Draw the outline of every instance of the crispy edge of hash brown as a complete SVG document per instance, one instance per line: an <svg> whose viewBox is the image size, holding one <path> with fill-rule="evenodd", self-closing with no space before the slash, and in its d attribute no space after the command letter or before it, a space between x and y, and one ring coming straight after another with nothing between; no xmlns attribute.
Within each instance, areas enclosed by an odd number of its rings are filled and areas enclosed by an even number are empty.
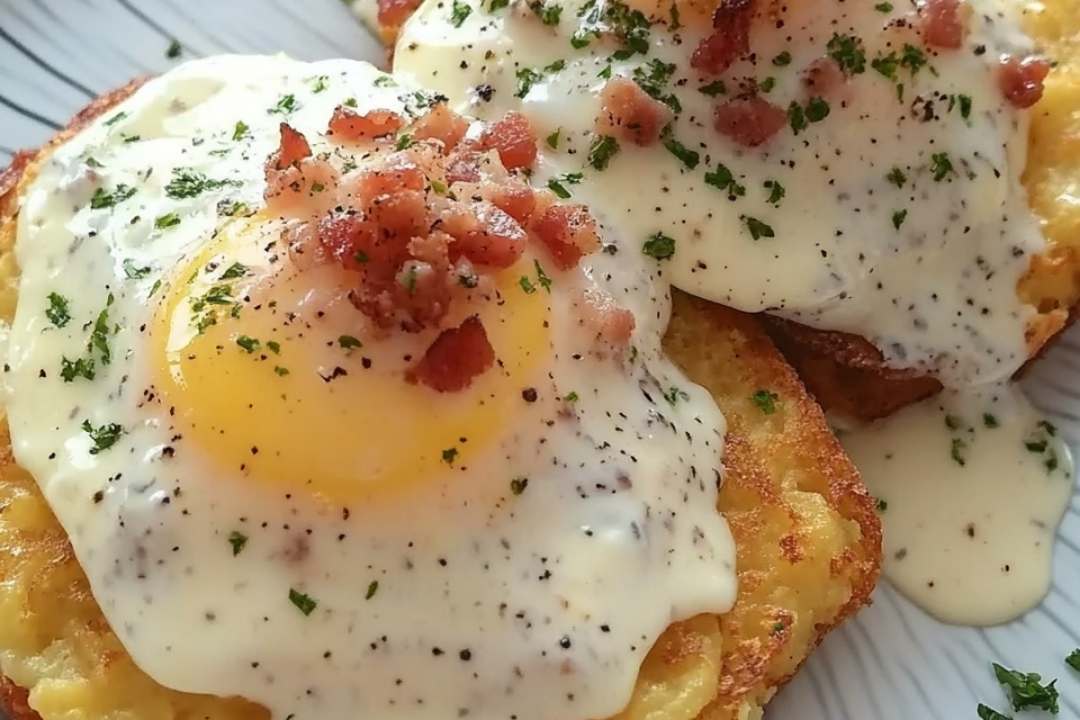
<svg viewBox="0 0 1080 720"><path fill-rule="evenodd" d="M718 503L736 539L739 589L735 608L721 616L702 615L672 625L656 642L643 664L632 699L617 720L758 720L767 701L794 673L826 633L868 601L880 564L881 529L871 501L856 471L829 430L820 409L767 336L759 319L677 293L665 347L693 380L708 388L727 417L725 476ZM0 419L0 673L0 706L12 720L196 720L253 720L267 717L264 709L243 700L182 693L159 686L134 664L101 614L66 536L31 477L15 464L5 420ZM139 88L140 80L94 101L39 153L20 153L0 178L0 317L13 317L19 275L13 252L19 188L34 178L36 164L54 147ZM764 391L774 400L768 413L754 397Z"/></svg>

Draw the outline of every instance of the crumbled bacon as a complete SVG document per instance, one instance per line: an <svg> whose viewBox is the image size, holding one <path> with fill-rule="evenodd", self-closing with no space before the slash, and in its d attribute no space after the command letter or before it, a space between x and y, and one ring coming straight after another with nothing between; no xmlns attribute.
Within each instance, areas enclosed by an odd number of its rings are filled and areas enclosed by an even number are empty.
<svg viewBox="0 0 1080 720"><path fill-rule="evenodd" d="M459 150L450 156L446 164L446 181L451 184L458 182L477 182L481 179L480 168L482 160L481 153L471 150Z"/></svg>
<svg viewBox="0 0 1080 720"><path fill-rule="evenodd" d="M408 152L393 153L380 165L362 172L357 181L356 193L364 205L369 204L380 196L406 190L422 190L425 186L425 174Z"/></svg>
<svg viewBox="0 0 1080 720"><path fill-rule="evenodd" d="M1006 98L1014 107L1022 109L1031 107L1043 96L1043 83L1051 68L1050 64L1047 60L1034 56L1019 58L1015 56L1007 56L1002 59L998 72L998 82L1002 92Z"/></svg>
<svg viewBox="0 0 1080 720"><path fill-rule="evenodd" d="M580 307L582 321L595 335L595 339L604 344L617 348L623 348L628 344L635 326L635 320L631 311L617 304L613 298L604 291L594 287L585 292Z"/></svg>
<svg viewBox="0 0 1080 720"><path fill-rule="evenodd" d="M512 217L520 223L524 223L531 216L536 205L536 197L532 189L526 183L511 178L500 184L493 184L489 187L484 188L484 196L495 206Z"/></svg>
<svg viewBox="0 0 1080 720"><path fill-rule="evenodd" d="M456 392L469 386L473 379L491 367L495 359L495 355L482 323L475 315L465 320L459 327L444 330L429 347L420 361L407 375L410 382L420 383L440 392Z"/></svg>
<svg viewBox="0 0 1080 720"><path fill-rule="evenodd" d="M392 27L400 26L419 7L421 0L378 0L378 21L381 26Z"/></svg>
<svg viewBox="0 0 1080 720"><path fill-rule="evenodd" d="M921 30L923 38L928 46L943 49L956 49L961 47L966 30L967 9L962 0L928 0L921 9Z"/></svg>
<svg viewBox="0 0 1080 720"><path fill-rule="evenodd" d="M510 267L524 252L527 239L525 231L515 219L491 203L481 201L468 205L460 204L445 212L440 227L456 240L451 249L455 257L463 255L473 263L498 268Z"/></svg>
<svg viewBox="0 0 1080 720"><path fill-rule="evenodd" d="M355 142L374 139L396 133L404 124L404 119L395 112L384 109L376 109L362 114L344 106L336 106L328 125L328 132L334 139L346 142Z"/></svg>
<svg viewBox="0 0 1080 720"><path fill-rule="evenodd" d="M436 139L443 143L445 150L454 149L468 131L469 123L463 117L447 107L446 103L439 103L416 121L412 127L412 136L415 140Z"/></svg>
<svg viewBox="0 0 1080 720"><path fill-rule="evenodd" d="M536 137L528 120L522 113L511 111L485 129L480 141L481 149L496 149L504 167L509 170L531 167L537 155Z"/></svg>
<svg viewBox="0 0 1080 720"><path fill-rule="evenodd" d="M602 135L611 135L644 147L657 141L663 128L670 120L673 114L667 106L651 97L634 81L624 77L617 77L608 81L601 94L601 110L596 119L596 131Z"/></svg>
<svg viewBox="0 0 1080 720"><path fill-rule="evenodd" d="M713 15L713 32L701 41L691 56L691 66L706 73L719 74L723 72L740 57L749 53L749 33L751 21L753 17L753 0L722 0Z"/></svg>
<svg viewBox="0 0 1080 720"><path fill-rule="evenodd" d="M561 270L567 270L576 266L582 256L596 251L600 245L595 221L585 206L570 204L553 204L547 208L535 223L533 229L539 239L548 249L556 266Z"/></svg>
<svg viewBox="0 0 1080 720"><path fill-rule="evenodd" d="M285 123L280 123L279 128L280 135L279 148L271 157L268 164L274 169L281 171L298 163L302 160L312 155L310 145L303 134Z"/></svg>
<svg viewBox="0 0 1080 720"><path fill-rule="evenodd" d="M815 60L803 71L802 82L807 95L814 97L828 97L834 94L838 88L842 87L846 81L843 71L835 60L830 57L823 57Z"/></svg>
<svg viewBox="0 0 1080 720"><path fill-rule="evenodd" d="M719 132L739 144L748 147L755 147L764 143L776 134L787 122L787 114L783 109L755 95L731 99L717 106L714 115L714 125Z"/></svg>

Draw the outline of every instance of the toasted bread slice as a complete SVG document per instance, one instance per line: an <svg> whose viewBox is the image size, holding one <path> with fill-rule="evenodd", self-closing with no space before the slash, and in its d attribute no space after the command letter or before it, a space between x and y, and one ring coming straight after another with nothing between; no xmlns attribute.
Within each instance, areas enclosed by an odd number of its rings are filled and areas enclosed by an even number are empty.
<svg viewBox="0 0 1080 720"><path fill-rule="evenodd" d="M779 686L789 679L827 631L867 602L880 568L881 530L871 501L854 468L830 432L821 411L765 333L759 319L678 294L665 344L674 359L713 395L728 419L724 482L718 502L736 537L739 590L736 606L724 616L699 616L670 626L645 660L631 702L619 717L624 720L756 719ZM12 720L127 720L188 719L249 720L268 717L265 709L240 699L187 694L161 687L134 664L102 615L65 535L31 477L14 462L5 420L0 417L0 674L0 705ZM10 320L15 308L18 271L13 255L19 186L33 178L36 164L53 146L136 89L135 83L92 103L41 153L22 155L0 178L0 318Z"/></svg>

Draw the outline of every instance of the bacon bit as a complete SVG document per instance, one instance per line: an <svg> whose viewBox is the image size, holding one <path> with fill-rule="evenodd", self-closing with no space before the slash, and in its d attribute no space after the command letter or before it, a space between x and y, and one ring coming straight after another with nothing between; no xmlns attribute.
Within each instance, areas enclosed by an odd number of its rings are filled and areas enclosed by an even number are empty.
<svg viewBox="0 0 1080 720"><path fill-rule="evenodd" d="M823 57L815 60L804 70L802 77L803 86L808 96L828 97L845 84L846 78L842 70L836 61L829 57Z"/></svg>
<svg viewBox="0 0 1080 720"><path fill-rule="evenodd" d="M361 271L383 285L392 276L407 256L405 243L392 243L381 237L377 225L357 215L329 215L319 222L316 232L319 243L330 255L348 269Z"/></svg>
<svg viewBox="0 0 1080 720"><path fill-rule="evenodd" d="M377 18L380 25L391 27L397 27L404 23L413 12L419 7L421 0L378 0L378 14Z"/></svg>
<svg viewBox="0 0 1080 720"><path fill-rule="evenodd" d="M706 73L719 74L723 72L740 57L749 53L749 35L750 25L753 15L753 0L722 0L713 15L713 32L699 43L691 58L691 66Z"/></svg>
<svg viewBox="0 0 1080 720"><path fill-rule="evenodd" d="M1050 63L1043 58L1032 56L1022 58L1007 56L1001 59L998 76L998 83L1005 97L1014 107L1022 109L1031 107L1043 96L1043 82L1051 68Z"/></svg>
<svg viewBox="0 0 1080 720"><path fill-rule="evenodd" d="M493 149L497 151L504 166L507 170L530 167L534 163L537 153L536 138L528 119L521 113L512 111L505 114L502 118L488 126L481 137L480 144L482 149Z"/></svg>
<svg viewBox="0 0 1080 720"><path fill-rule="evenodd" d="M506 268L513 264L523 253L527 239L525 231L515 219L491 203L477 201L467 210L463 207L452 208L443 215L441 228L456 240L450 251L456 256L464 256L474 263L499 268Z"/></svg>
<svg viewBox="0 0 1080 720"><path fill-rule="evenodd" d="M328 133L336 139L347 142L354 142L382 137L392 134L404 126L405 122L401 116L389 110L377 109L364 114L358 113L344 106L339 105L335 109L328 125Z"/></svg>
<svg viewBox="0 0 1080 720"><path fill-rule="evenodd" d="M787 123L787 115L783 109L755 95L749 97L735 98L725 102L716 107L714 117L715 127L721 134L746 147L755 147L765 142L775 135Z"/></svg>
<svg viewBox="0 0 1080 720"><path fill-rule="evenodd" d="M412 135L415 140L434 139L441 141L446 150L451 150L458 144L467 132L469 125L468 121L460 115L449 109L445 103L439 103L416 121L412 127Z"/></svg>
<svg viewBox="0 0 1080 720"><path fill-rule="evenodd" d="M498 208L512 217L520 223L526 222L535 209L536 199L534 191L526 184L518 180L510 179L501 184L492 184L490 188L485 188L484 197Z"/></svg>
<svg viewBox="0 0 1080 720"><path fill-rule="evenodd" d="M547 208L532 229L548 249L556 266L561 270L568 270L576 266L582 256L596 251L600 245L595 221L585 206L570 204L555 204Z"/></svg>
<svg viewBox="0 0 1080 720"><path fill-rule="evenodd" d="M279 149L271 155L268 164L275 170L282 171L289 167L297 164L302 160L312 155L310 145L303 134L285 123L280 123L279 128L280 136Z"/></svg>
<svg viewBox="0 0 1080 720"><path fill-rule="evenodd" d="M495 355L479 317L471 316L458 327L444 330L427 350L423 358L406 376L409 382L422 384L438 392L456 392L468 387L473 379L491 367L495 359Z"/></svg>
<svg viewBox="0 0 1080 720"><path fill-rule="evenodd" d="M927 0L921 11L921 31L924 40L928 46L944 49L955 49L960 48L967 30L967 24L968 6L962 4L962 0Z"/></svg>
<svg viewBox="0 0 1080 720"><path fill-rule="evenodd" d="M446 181L451 185L458 182L479 182L481 178L480 167L482 163L482 157L480 153L473 150L458 150L449 157L446 166Z"/></svg>
<svg viewBox="0 0 1080 720"><path fill-rule="evenodd" d="M585 325L596 333L596 339L615 348L625 347L628 343L635 327L635 320L631 311L618 305L612 297L596 286L585 291L581 308L582 319Z"/></svg>
<svg viewBox="0 0 1080 720"><path fill-rule="evenodd" d="M409 154L402 152L390 155L381 166L361 173L357 181L356 193L363 205L367 206L381 196L407 190L424 190L426 179L424 172L413 160Z"/></svg>
<svg viewBox="0 0 1080 720"><path fill-rule="evenodd" d="M395 306L407 314L408 320L402 324L407 331L416 331L427 325L435 324L445 316L451 301L450 287L447 281L448 266L436 267L429 263L418 260L408 260L402 266L395 279L396 283L394 290Z"/></svg>
<svg viewBox="0 0 1080 720"><path fill-rule="evenodd" d="M662 128L671 120L672 112L667 106L651 97L634 81L624 77L617 77L608 81L601 94L601 111L596 120L596 129L599 134L612 135L641 146L648 146L658 141Z"/></svg>

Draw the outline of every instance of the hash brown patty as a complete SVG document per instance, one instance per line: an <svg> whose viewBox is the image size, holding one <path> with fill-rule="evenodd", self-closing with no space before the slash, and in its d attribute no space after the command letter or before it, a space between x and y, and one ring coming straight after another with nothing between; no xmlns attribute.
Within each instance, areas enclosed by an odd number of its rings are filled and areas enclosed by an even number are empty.
<svg viewBox="0 0 1080 720"><path fill-rule="evenodd" d="M717 504L730 524L737 546L738 597L733 610L721 616L702 615L670 626L645 659L631 700L619 720L758 720L763 707L830 629L867 603L879 572L882 531L871 500L855 469L826 425L823 413L769 339L759 319L677 293L665 345L671 357L712 394L728 419L724 482ZM161 686L136 667L103 617L65 534L29 474L15 464L5 418L0 415L0 675L0 705L12 720L263 720L267 710L241 699L181 693ZM31 180L41 155L138 88L138 81L93 102L43 152L21 154L0 177L0 318L10 321L15 309L19 273L13 255L19 186Z"/></svg>

